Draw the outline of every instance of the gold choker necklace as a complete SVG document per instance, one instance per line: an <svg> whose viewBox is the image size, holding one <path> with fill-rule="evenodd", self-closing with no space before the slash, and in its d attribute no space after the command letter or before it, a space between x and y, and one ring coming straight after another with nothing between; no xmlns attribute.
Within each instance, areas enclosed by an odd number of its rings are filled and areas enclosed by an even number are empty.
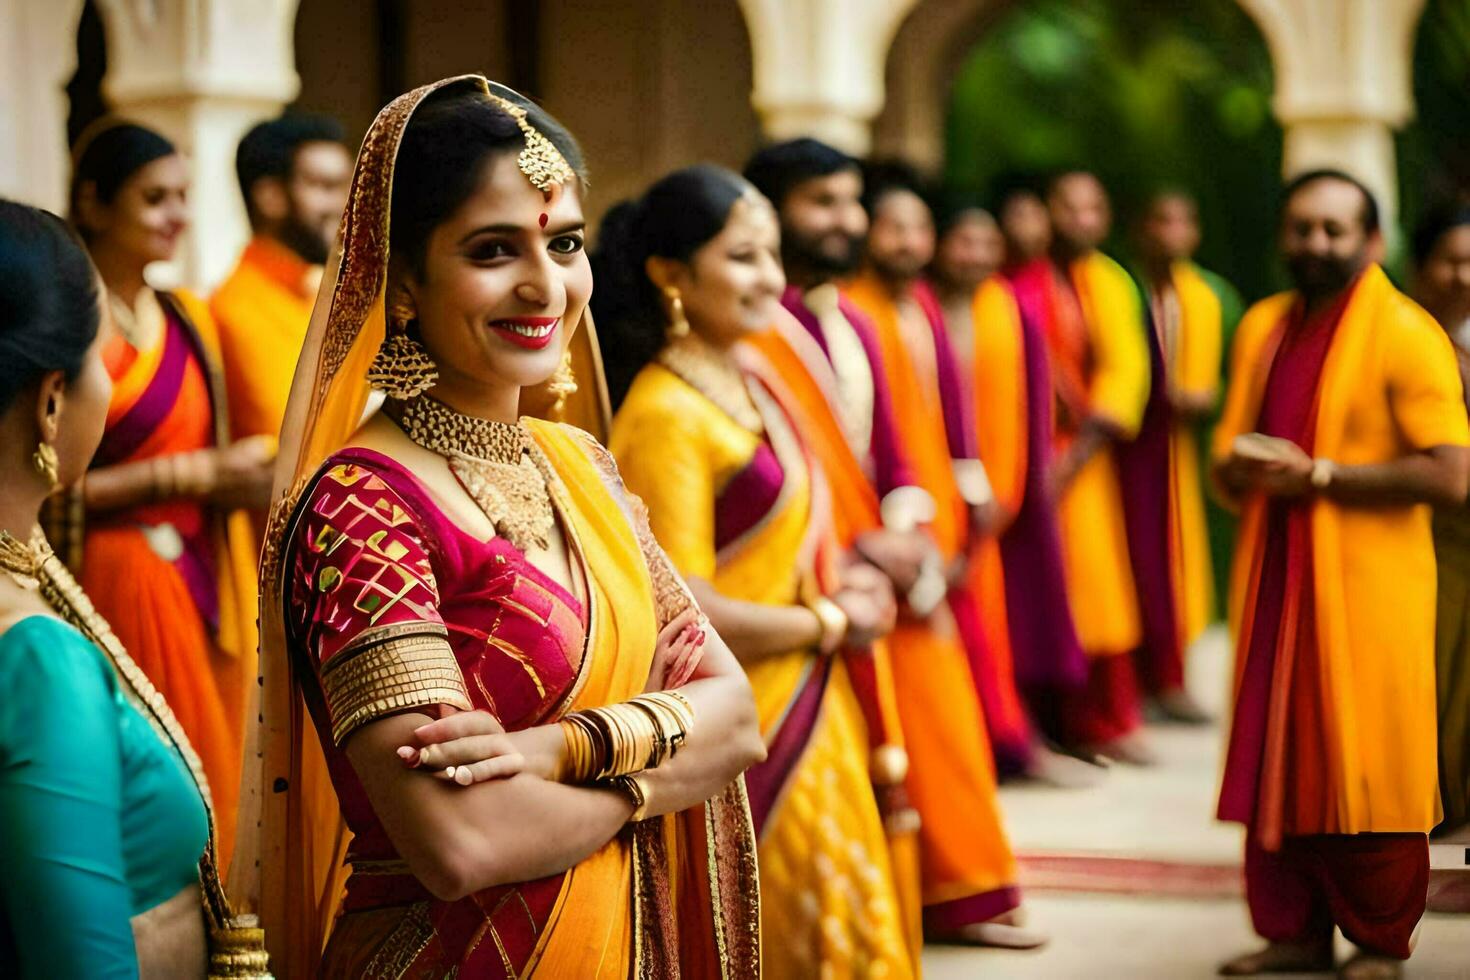
<svg viewBox="0 0 1470 980"><path fill-rule="evenodd" d="M387 411L413 442L446 458L452 474L495 527L496 533L522 552L548 548L555 517L546 476L541 470L528 431L521 425L476 418L459 413L430 396L422 395L388 405Z"/></svg>
<svg viewBox="0 0 1470 980"><path fill-rule="evenodd" d="M27 590L33 590L39 588L39 572L42 556L34 546L18 539L7 530L0 530L0 568L18 585Z"/></svg>

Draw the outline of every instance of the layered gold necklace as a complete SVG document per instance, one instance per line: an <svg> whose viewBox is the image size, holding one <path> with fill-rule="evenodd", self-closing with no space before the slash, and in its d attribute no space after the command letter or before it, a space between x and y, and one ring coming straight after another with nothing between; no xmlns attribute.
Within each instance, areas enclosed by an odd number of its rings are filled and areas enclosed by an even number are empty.
<svg viewBox="0 0 1470 980"><path fill-rule="evenodd" d="M764 433L763 419L752 398L744 375L728 355L714 348L696 335L691 333L666 345L657 357L658 362L702 394L738 424L756 435Z"/></svg>
<svg viewBox="0 0 1470 980"><path fill-rule="evenodd" d="M386 410L413 442L446 458L452 474L494 526L497 534L521 551L548 548L555 517L546 474L525 426L466 416L425 394L407 400L390 402Z"/></svg>
<svg viewBox="0 0 1470 980"><path fill-rule="evenodd" d="M26 590L36 590L39 586L39 573L40 561L37 551L30 545L21 541L5 530L0 530L0 566L15 583Z"/></svg>

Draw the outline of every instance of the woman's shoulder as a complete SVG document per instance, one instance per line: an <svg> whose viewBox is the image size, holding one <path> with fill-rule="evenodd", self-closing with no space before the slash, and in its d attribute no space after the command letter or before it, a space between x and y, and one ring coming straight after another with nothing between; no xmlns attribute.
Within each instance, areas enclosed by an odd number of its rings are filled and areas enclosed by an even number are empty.
<svg viewBox="0 0 1470 980"><path fill-rule="evenodd" d="M110 696L116 689L116 677L97 647L74 627L51 615L35 614L19 620L0 633L0 684L6 692L6 699L19 700L26 697L26 691L63 684L72 689L93 688Z"/></svg>
<svg viewBox="0 0 1470 980"><path fill-rule="evenodd" d="M696 443L713 452L713 444L722 444L740 432L740 426L707 395L692 383L664 365L655 363L647 366L636 376L627 396L614 418L609 443L612 453L620 456L635 443L645 447L656 442L664 445Z"/></svg>

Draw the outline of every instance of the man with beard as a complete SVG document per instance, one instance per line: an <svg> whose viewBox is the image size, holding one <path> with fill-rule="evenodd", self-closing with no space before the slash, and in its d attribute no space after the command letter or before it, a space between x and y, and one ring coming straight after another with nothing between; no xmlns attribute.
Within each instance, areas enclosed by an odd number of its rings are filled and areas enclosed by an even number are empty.
<svg viewBox="0 0 1470 980"><path fill-rule="evenodd" d="M1237 637L1236 698L1218 816L1246 824L1245 889L1255 928L1269 946L1223 965L1224 975L1333 968L1333 926L1361 949L1340 977L1398 977L1425 905L1429 866L1426 834L1440 817L1436 754L1435 626L1436 592L1430 504L1462 504L1470 477L1470 432L1452 343L1431 317L1396 290L1371 257L1381 248L1376 205L1363 184L1344 173L1323 169L1293 179L1284 192L1281 242L1296 289L1257 303L1240 323L1223 420L1212 447L1218 484L1242 509L1231 617Z"/></svg>
<svg viewBox="0 0 1470 980"><path fill-rule="evenodd" d="M749 162L744 175L776 206L782 230L782 256L790 286L782 302L800 323L777 342L781 326L757 346L779 347L785 361L804 364L811 387L825 391L853 453L866 469L869 484L847 492L882 499L883 528L857 538L854 553L882 570L907 600L891 641L896 708L909 757L905 787L918 815L924 933L932 939L1022 948L1040 945L1046 938L1022 925L1016 863L1002 824L982 711L946 595L948 589L934 539L957 531L952 499L937 501L921 489L929 458L910 456L911 450L934 444L932 437L905 431L900 444L889 387L896 373L888 369L872 324L837 288L837 281L855 271L868 221L862 203L863 177L854 159L813 139L802 139L763 148ZM941 415L927 423L938 428L943 463L950 463ZM835 456L829 447L816 452L823 459ZM838 490L836 467L828 475ZM838 500L839 513L851 502Z"/></svg>
<svg viewBox="0 0 1470 980"><path fill-rule="evenodd" d="M1135 232L1152 365L1150 398L1137 439L1119 450L1132 565L1139 590L1144 637L1136 663L1142 686L1166 719L1186 723L1204 723L1209 716L1186 691L1185 654L1213 619L1214 583L1197 437L1199 429L1216 408L1228 311L1219 291L1192 259L1201 239L1197 205L1184 191L1167 190L1156 193L1148 202Z"/></svg>
<svg viewBox="0 0 1470 980"><path fill-rule="evenodd" d="M254 126L242 139L236 154L237 175L254 234L233 272L212 297L211 308L219 327L233 436L237 438L258 434L278 436L298 356L307 329L320 277L346 204L352 166L341 126L333 119L313 115L289 114Z"/></svg>
<svg viewBox="0 0 1470 980"><path fill-rule="evenodd" d="M1012 281L1023 315L1037 325L1047 347L1054 420L1048 478L1061 532L1067 596L1080 643L1087 656L1085 684L1037 697L1037 710L1074 750L1134 764L1148 764L1153 757L1139 731L1142 719L1132 654L1143 638L1126 530L1115 448L1137 433L1149 391L1149 360L1138 294L1127 272L1099 250L1111 226L1110 204L1098 177L1084 171L1070 171L1055 177L1046 195L1054 234L1049 255L1014 272Z"/></svg>

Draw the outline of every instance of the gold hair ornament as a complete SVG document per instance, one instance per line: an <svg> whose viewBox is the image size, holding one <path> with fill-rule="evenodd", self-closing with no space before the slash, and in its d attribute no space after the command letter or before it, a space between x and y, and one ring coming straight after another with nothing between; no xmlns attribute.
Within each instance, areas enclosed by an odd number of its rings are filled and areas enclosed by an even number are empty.
<svg viewBox="0 0 1470 980"><path fill-rule="evenodd" d="M490 92L488 98L515 120L522 133L525 145L517 160L518 168L538 190L548 195L554 186L565 184L576 178L576 174L558 148L529 121L527 110L514 102Z"/></svg>

